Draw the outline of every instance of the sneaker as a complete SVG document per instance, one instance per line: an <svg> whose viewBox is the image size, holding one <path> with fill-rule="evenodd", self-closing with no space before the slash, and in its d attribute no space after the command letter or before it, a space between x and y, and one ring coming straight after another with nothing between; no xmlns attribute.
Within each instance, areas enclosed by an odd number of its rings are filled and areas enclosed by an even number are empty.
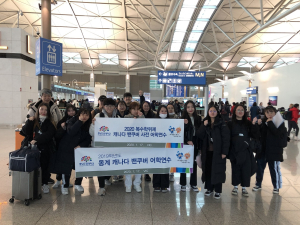
<svg viewBox="0 0 300 225"><path fill-rule="evenodd" d="M161 188L159 187L155 187L154 190L154 192L160 192L161 190Z"/></svg>
<svg viewBox="0 0 300 225"><path fill-rule="evenodd" d="M245 197L249 197L248 191L244 188L243 190L242 188L242 195Z"/></svg>
<svg viewBox="0 0 300 225"><path fill-rule="evenodd" d="M199 190L197 186L191 186L191 188L192 188L194 192L199 192Z"/></svg>
<svg viewBox="0 0 300 225"><path fill-rule="evenodd" d="M186 186L181 186L181 191L186 192Z"/></svg>
<svg viewBox="0 0 300 225"><path fill-rule="evenodd" d="M169 177L169 181L172 182L174 182L175 181L174 176L175 175L170 175Z"/></svg>
<svg viewBox="0 0 300 225"><path fill-rule="evenodd" d="M48 183L50 184L54 184L55 182L53 179L49 178Z"/></svg>
<svg viewBox="0 0 300 225"><path fill-rule="evenodd" d="M231 193L233 194L231 195L238 195L238 188L234 187Z"/></svg>
<svg viewBox="0 0 300 225"><path fill-rule="evenodd" d="M279 189L273 189L273 194L279 194Z"/></svg>
<svg viewBox="0 0 300 225"><path fill-rule="evenodd" d="M53 188L58 188L60 186L61 182L62 181L58 181L58 179L52 187Z"/></svg>
<svg viewBox="0 0 300 225"><path fill-rule="evenodd" d="M80 192L84 192L84 188L80 185L75 185L75 189L79 191Z"/></svg>
<svg viewBox="0 0 300 225"><path fill-rule="evenodd" d="M145 174L145 181L149 181L150 183L151 180L151 176L150 178L149 174Z"/></svg>
<svg viewBox="0 0 300 225"><path fill-rule="evenodd" d="M262 189L262 188L256 185L256 186L252 188L253 189L251 190L256 192Z"/></svg>
<svg viewBox="0 0 300 225"><path fill-rule="evenodd" d="M142 188L138 185L134 185L134 189L139 193L140 192L142 192Z"/></svg>
<svg viewBox="0 0 300 225"><path fill-rule="evenodd" d="M45 184L42 186L42 190L44 194L48 194L50 190L49 191L49 186Z"/></svg>
<svg viewBox="0 0 300 225"><path fill-rule="evenodd" d="M221 198L221 194L216 192L215 193L214 198L216 199L220 199Z"/></svg>
<svg viewBox="0 0 300 225"><path fill-rule="evenodd" d="M294 138L295 141L300 141L300 140L296 135Z"/></svg>
<svg viewBox="0 0 300 225"><path fill-rule="evenodd" d="M167 193L168 191L168 189L166 188L162 188L162 193Z"/></svg>
<svg viewBox="0 0 300 225"><path fill-rule="evenodd" d="M131 193L131 185L130 187L126 187L126 193Z"/></svg>
<svg viewBox="0 0 300 225"><path fill-rule="evenodd" d="M118 180L119 182L119 176L114 176L113 179L113 181L117 182Z"/></svg>
<svg viewBox="0 0 300 225"><path fill-rule="evenodd" d="M205 196L210 196L213 192L208 190L205 192Z"/></svg>
<svg viewBox="0 0 300 225"><path fill-rule="evenodd" d="M112 184L109 180L105 179L105 185L109 185L108 186L112 185Z"/></svg>
<svg viewBox="0 0 300 225"><path fill-rule="evenodd" d="M106 192L107 191L103 188L99 188L98 193L98 195L103 196L105 196Z"/></svg>
<svg viewBox="0 0 300 225"><path fill-rule="evenodd" d="M64 188L63 185L61 189L62 195L68 195L68 188Z"/></svg>

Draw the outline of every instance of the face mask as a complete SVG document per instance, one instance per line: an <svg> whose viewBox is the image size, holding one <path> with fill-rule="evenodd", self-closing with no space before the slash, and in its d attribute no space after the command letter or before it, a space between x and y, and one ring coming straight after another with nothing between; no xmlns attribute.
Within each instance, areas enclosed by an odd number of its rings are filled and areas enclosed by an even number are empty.
<svg viewBox="0 0 300 225"><path fill-rule="evenodd" d="M170 117L171 116L175 115L175 113L169 113Z"/></svg>
<svg viewBox="0 0 300 225"><path fill-rule="evenodd" d="M44 120L48 117L46 116L40 115L39 117L40 121L44 122Z"/></svg>
<svg viewBox="0 0 300 225"><path fill-rule="evenodd" d="M160 118L164 119L167 118L167 114L159 114Z"/></svg>

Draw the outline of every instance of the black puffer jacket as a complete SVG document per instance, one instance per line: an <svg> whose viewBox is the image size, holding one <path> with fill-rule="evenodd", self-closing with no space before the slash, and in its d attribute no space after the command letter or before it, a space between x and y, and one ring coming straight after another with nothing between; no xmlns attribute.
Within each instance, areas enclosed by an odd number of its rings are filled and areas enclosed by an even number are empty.
<svg viewBox="0 0 300 225"><path fill-rule="evenodd" d="M83 130L82 127L84 123L77 118L79 117L73 117L69 122L67 126L67 132L60 141L58 148L58 150L55 154L51 163L50 172L60 174L71 174L72 169L74 169L74 148L78 146L83 147L89 147L91 143L91 137L88 130Z"/></svg>
<svg viewBox="0 0 300 225"><path fill-rule="evenodd" d="M262 150L261 154L256 154L256 159L259 158L265 157L267 161L278 161L283 162L283 149L282 144L287 137L287 130L283 122L277 129L276 127L272 121L266 122L266 119L264 119L260 128L262 146Z"/></svg>
<svg viewBox="0 0 300 225"><path fill-rule="evenodd" d="M201 122L202 118L199 116L196 117L198 118L194 118L194 127L191 120L189 116L188 119L188 124L184 124L184 142L186 145L188 141L193 141L194 131L195 128L195 136L197 132L197 131L201 126L202 123Z"/></svg>
<svg viewBox="0 0 300 225"><path fill-rule="evenodd" d="M45 120L42 124L40 121L39 126L34 126L35 121L32 121L28 119L25 124L22 128L22 132L25 136L26 142L28 143L23 143L22 146L26 145L33 140L37 140L36 144L39 150L42 151L44 150L49 151L53 151L54 149L54 143L53 139L56 131L56 129L54 125L49 119L45 119ZM33 139L33 133L35 133L35 137Z"/></svg>
<svg viewBox="0 0 300 225"><path fill-rule="evenodd" d="M201 125L200 129L197 132L197 137L202 140L201 145L201 149L202 171L203 171L202 176L202 181L205 182L206 180L205 174L206 174L205 168L207 152L208 150L209 152L210 135L213 140L213 150L214 152L213 157L211 177L211 184L225 183L226 177L226 158L222 159L222 154L228 155L229 151L230 143L230 133L228 128L221 118L216 118L212 129L210 121L207 126ZM203 121L207 120L206 117Z"/></svg>

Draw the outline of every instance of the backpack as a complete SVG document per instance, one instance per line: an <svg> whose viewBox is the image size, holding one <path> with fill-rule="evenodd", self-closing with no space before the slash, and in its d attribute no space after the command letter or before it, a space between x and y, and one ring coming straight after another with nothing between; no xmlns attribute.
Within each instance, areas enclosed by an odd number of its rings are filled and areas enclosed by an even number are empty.
<svg viewBox="0 0 300 225"><path fill-rule="evenodd" d="M291 120L292 118L292 111L285 111L282 115L285 120Z"/></svg>
<svg viewBox="0 0 300 225"><path fill-rule="evenodd" d="M287 146L287 144L290 140L288 136L287 137L287 129L285 126L285 130L286 132L284 132L284 136L285 137L281 138L280 144L282 148L288 147Z"/></svg>

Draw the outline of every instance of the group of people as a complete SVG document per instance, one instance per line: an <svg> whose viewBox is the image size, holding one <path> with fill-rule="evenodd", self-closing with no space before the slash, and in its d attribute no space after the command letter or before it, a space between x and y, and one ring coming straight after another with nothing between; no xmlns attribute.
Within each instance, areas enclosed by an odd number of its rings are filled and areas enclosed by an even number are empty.
<svg viewBox="0 0 300 225"><path fill-rule="evenodd" d="M154 112L149 102L133 102L131 93L124 93L123 99L116 103L113 99L100 96L98 100L99 106L92 111L85 108L78 109L72 104L67 105L63 118L56 104L51 100L52 94L50 90L44 88L41 92L41 100L32 105L28 113L27 120L22 129L24 137L23 145L30 143L37 146L41 152L42 184L42 189L45 194L50 192L48 182L52 182L50 177L51 173L57 174L53 188L61 187L62 194L68 194L68 188L73 186L70 182L71 173L74 168L74 149L93 146L94 125L96 118L126 118L147 119L151 118L164 119L172 118L184 120L184 144L194 146L194 158L200 154L202 163L202 179L206 190L205 195L209 196L214 192L214 198L220 199L222 191L222 185L226 179L226 167L227 159L231 161L232 175L233 195L238 195L238 186L242 186L242 196L249 196L246 188L250 186L250 177L256 173L256 184L252 191L259 191L262 187L262 182L265 168L267 162L269 167L272 181L274 188L272 193L279 193L282 183L280 168L280 164L283 160L283 151L287 131L283 123L277 129L272 120L276 113L276 109L270 105L264 109L265 116L263 120L255 118L249 122L244 105L236 104L231 112L232 116L231 121L225 120L220 110L213 102L209 104L207 115L204 119L197 114L195 102L189 100L185 103L180 118L177 114L175 104L162 105ZM174 174L152 174L154 192L167 192L170 182L174 181ZM141 192L141 174L136 174L133 182L131 175L122 175L113 177L114 180L125 180L125 191L130 193L133 187L137 192ZM99 185L98 195L104 196L106 192L105 186L112 184L109 176L98 177ZM197 164L195 161L189 183L191 190L198 192L197 179ZM181 192L187 191L187 178L185 173L180 173ZM83 192L82 178L76 178L74 186L77 191ZM144 180L151 181L151 177L147 173ZM253 152L256 152L255 159Z"/></svg>

